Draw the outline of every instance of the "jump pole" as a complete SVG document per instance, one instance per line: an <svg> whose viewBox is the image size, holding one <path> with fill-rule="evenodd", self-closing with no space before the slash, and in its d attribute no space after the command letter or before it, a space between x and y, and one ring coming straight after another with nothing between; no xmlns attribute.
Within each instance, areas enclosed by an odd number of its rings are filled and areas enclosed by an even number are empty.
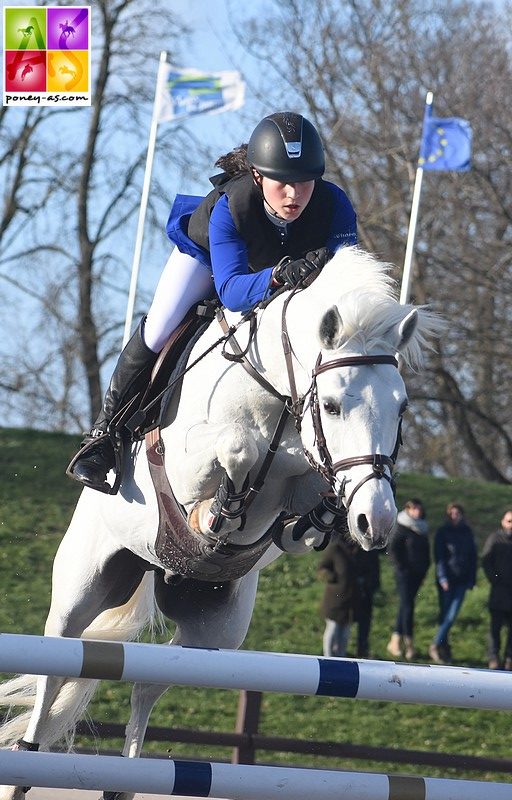
<svg viewBox="0 0 512 800"><path fill-rule="evenodd" d="M153 683L306 695L313 695L496 710L512 710L512 673L425 664L411 664L247 651L221 650L158 644L125 643L13 634L0 634L0 672Z"/></svg>
<svg viewBox="0 0 512 800"><path fill-rule="evenodd" d="M82 789L117 792L144 792L168 796L177 795L252 800L319 800L405 800L505 800L510 800L512 789L510 784L448 779L399 776L374 773L364 773L251 765L235 765L211 762L176 761L164 759L143 758L131 759L119 757L18 751L0 751L0 776L5 785L25 785L54 788Z"/></svg>

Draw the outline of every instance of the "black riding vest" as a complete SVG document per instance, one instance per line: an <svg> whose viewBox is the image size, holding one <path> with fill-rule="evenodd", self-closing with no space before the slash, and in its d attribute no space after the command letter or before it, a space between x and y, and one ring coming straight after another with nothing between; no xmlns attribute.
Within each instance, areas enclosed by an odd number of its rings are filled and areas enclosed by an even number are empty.
<svg viewBox="0 0 512 800"><path fill-rule="evenodd" d="M288 238L283 241L276 226L269 220L263 206L261 190L254 182L251 174L245 174L234 178L221 174L210 179L215 187L199 205L190 218L188 228L188 237L209 252L209 240L208 231L210 216L216 203L223 194L227 195L231 214L236 228L247 247L249 266L253 272L277 263L286 255L294 259L302 257L309 251L324 247L331 231L334 208L334 195L321 178L316 181L312 197L298 220L287 226Z"/></svg>

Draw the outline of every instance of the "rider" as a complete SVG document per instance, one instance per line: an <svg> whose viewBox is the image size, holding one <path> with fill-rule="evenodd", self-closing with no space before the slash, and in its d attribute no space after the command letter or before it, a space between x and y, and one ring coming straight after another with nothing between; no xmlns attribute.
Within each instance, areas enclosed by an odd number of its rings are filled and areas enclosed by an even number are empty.
<svg viewBox="0 0 512 800"><path fill-rule="evenodd" d="M347 196L338 186L322 179L325 168L324 151L317 129L301 114L285 111L266 116L255 128L248 143L219 158L216 163L224 172L210 179L215 188L205 198L177 195L167 224L167 235L176 245L164 268L149 311L120 355L104 399L102 409L90 433L83 442L93 444L74 463L72 477L88 486L104 491L108 490L107 473L116 465L110 438L104 436L94 445L94 439L103 435L114 414L147 382L158 355L171 334L192 306L217 293L222 304L232 311L246 311L281 286L293 287L313 270L322 267L339 246L357 244L356 214Z"/></svg>

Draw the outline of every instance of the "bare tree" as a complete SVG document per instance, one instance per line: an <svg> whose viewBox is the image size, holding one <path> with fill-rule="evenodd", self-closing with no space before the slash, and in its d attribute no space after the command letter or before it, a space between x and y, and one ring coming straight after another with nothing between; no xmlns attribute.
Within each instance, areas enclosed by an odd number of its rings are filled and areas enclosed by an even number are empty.
<svg viewBox="0 0 512 800"><path fill-rule="evenodd" d="M507 483L512 481L511 459L512 415L508 377L512 370L512 360L506 334L511 318L511 134L508 122L512 117L509 5L451 0L350 0L340 3L335 0L282 0L269 17L245 19L237 35L262 63L260 91L280 85L280 93L267 91L273 106L290 107L306 112L322 132L328 155L328 176L346 188L357 209L361 245L399 266L403 262L426 90L434 91L435 113L442 117L457 116L470 119L474 136L473 168L469 173L425 172L417 239L413 294L416 301L429 303L449 319L449 329L422 375L407 377L416 412L411 428L414 441L405 442L408 466L446 474L472 475Z"/></svg>

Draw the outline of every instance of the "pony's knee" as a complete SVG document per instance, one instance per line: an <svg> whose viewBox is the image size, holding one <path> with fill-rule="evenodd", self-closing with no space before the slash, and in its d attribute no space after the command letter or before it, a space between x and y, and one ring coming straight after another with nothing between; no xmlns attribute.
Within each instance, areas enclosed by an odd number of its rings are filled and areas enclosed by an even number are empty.
<svg viewBox="0 0 512 800"><path fill-rule="evenodd" d="M240 424L235 423L223 430L216 439L216 449L218 461L238 489L240 480L244 480L247 474L257 461L259 454L256 442L252 434Z"/></svg>
<svg viewBox="0 0 512 800"><path fill-rule="evenodd" d="M216 461L224 471L214 496L196 503L189 509L188 524L195 530L202 533L220 533L220 528L225 533L239 528L244 510L244 491L246 480L251 469L258 460L259 453L255 438L241 425L236 423L224 428L217 436L215 444Z"/></svg>

